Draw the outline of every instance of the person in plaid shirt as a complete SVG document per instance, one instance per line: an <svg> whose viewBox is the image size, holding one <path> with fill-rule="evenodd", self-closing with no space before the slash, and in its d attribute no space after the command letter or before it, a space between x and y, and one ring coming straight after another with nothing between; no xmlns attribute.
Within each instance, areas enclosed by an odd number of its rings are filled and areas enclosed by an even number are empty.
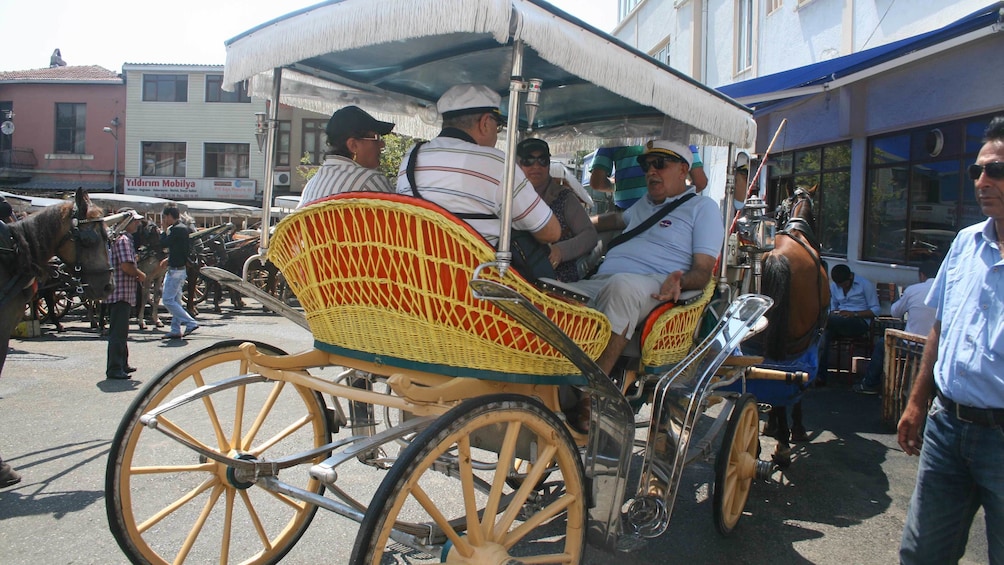
<svg viewBox="0 0 1004 565"><path fill-rule="evenodd" d="M121 235L113 242L110 257L113 270L114 288L107 300L109 307L109 326L106 373L106 379L126 379L137 369L128 365L128 348L127 343L129 322L131 310L135 305L139 283L145 280L146 276L136 265L136 256L132 236L137 230L143 217L133 210L127 210L132 213L132 218Z"/></svg>

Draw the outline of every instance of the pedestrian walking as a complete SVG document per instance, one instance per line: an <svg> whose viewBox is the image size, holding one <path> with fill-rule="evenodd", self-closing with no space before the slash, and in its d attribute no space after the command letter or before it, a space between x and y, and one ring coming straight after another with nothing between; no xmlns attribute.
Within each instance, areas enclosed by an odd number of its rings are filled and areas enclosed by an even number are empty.
<svg viewBox="0 0 1004 565"><path fill-rule="evenodd" d="M925 302L936 309L935 322L929 334L907 406L898 424L898 443L908 455L920 455L916 484L901 541L900 558L904 565L956 563L963 557L975 514L980 507L984 508L989 562L996 565L1004 563L1004 378L1004 229L1004 115L991 120L975 163L967 171L973 180L976 199L987 221L962 229L955 238Z"/></svg>
<svg viewBox="0 0 1004 565"><path fill-rule="evenodd" d="M179 339L194 332L200 325L191 317L182 304L182 291L187 278L187 264L191 249L190 228L180 220L180 210L175 206L166 206L162 213L162 225L163 233L161 237L162 245L168 249L168 257L162 261L162 265L167 267L161 301L172 317L170 331L164 335L164 339Z"/></svg>

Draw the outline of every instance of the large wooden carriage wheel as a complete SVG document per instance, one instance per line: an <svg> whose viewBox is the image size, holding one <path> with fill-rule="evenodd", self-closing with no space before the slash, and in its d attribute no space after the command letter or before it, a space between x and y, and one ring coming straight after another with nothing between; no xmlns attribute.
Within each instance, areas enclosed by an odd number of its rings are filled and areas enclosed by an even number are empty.
<svg viewBox="0 0 1004 565"><path fill-rule="evenodd" d="M470 399L441 416L413 440L412 444L403 452L375 494L363 520L350 563L376 565L383 562L385 554L393 552L395 522L415 523L424 515L428 532L437 532L442 539L430 540L443 546L441 554L433 556L444 562L486 565L501 565L532 556L532 563L580 563L585 539L586 505L582 464L576 447L564 425L537 400L516 395L494 395ZM517 446L531 447L534 459L519 487L514 489L506 480L521 454ZM497 441L497 450L478 449L478 443ZM492 469L483 468L492 453L497 454ZM449 520L457 514L461 520Z"/></svg>
<svg viewBox="0 0 1004 565"><path fill-rule="evenodd" d="M209 459L139 422L140 415L197 387L249 373L237 340L217 343L182 360L155 377L135 399L126 414L111 445L106 474L106 510L111 530L122 550L133 563L277 563L300 539L318 508L282 494L265 491L251 482L242 482L228 465ZM273 459L328 443L330 435L323 400L316 391L286 383L267 381L234 387L165 413L158 418L158 425L230 458ZM284 470L280 480L314 493L323 493L323 486L298 468ZM259 352L283 356L282 350L257 342Z"/></svg>
<svg viewBox="0 0 1004 565"><path fill-rule="evenodd" d="M760 451L759 436L759 418L755 396L745 393L736 402L732 409L715 463L715 482L713 504L715 526L722 535L730 534L738 522L748 499L752 481L756 474L758 456Z"/></svg>

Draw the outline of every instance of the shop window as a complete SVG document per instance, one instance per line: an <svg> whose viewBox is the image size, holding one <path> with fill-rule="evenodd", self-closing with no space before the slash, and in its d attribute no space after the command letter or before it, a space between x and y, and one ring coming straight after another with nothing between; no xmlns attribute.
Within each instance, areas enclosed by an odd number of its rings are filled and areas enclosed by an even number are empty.
<svg viewBox="0 0 1004 565"><path fill-rule="evenodd" d="M980 118L926 126L876 137L869 140L867 172L864 234L862 255L864 259L890 263L915 264L928 258L939 259L944 257L958 230L984 220L974 196L974 184L964 173L966 167L973 163L982 144L981 139L990 117L985 116Z"/></svg>
<svg viewBox="0 0 1004 565"><path fill-rule="evenodd" d="M249 178L249 165L250 145L238 143L206 143L204 153L204 176L208 178Z"/></svg>
<svg viewBox="0 0 1004 565"><path fill-rule="evenodd" d="M142 142L143 162L142 176L186 177L186 142Z"/></svg>

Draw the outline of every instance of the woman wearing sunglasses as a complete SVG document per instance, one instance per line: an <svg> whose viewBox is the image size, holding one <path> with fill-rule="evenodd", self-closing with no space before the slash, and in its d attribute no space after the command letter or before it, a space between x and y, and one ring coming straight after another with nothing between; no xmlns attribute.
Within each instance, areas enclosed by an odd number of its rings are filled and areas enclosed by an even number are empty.
<svg viewBox="0 0 1004 565"><path fill-rule="evenodd" d="M379 121L356 106L348 106L333 113L327 124L326 133L329 150L322 165L305 187L298 208L334 194L365 191L380 192L394 192L387 177L378 170L381 153L385 145L381 136L389 134L396 124Z"/></svg>
<svg viewBox="0 0 1004 565"><path fill-rule="evenodd" d="M559 241L550 245L550 261L558 280L565 282L576 282L580 277L577 262L579 258L589 254L595 247L599 237L586 211L580 203L571 189L556 182L550 175L550 157L549 145L542 139L530 138L521 142L516 149L519 166L538 194L551 209L560 224L561 234Z"/></svg>

